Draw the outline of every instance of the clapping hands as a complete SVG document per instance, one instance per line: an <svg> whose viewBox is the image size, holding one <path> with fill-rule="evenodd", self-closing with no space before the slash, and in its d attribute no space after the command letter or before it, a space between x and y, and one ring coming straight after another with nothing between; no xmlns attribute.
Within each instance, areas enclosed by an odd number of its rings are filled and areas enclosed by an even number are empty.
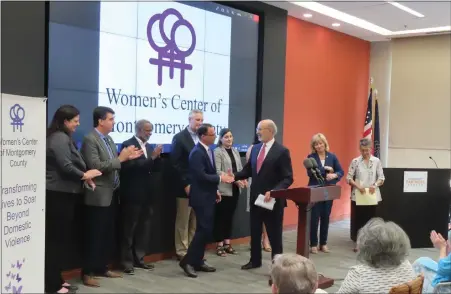
<svg viewBox="0 0 451 294"><path fill-rule="evenodd" d="M119 160L122 162L135 159L139 157L143 154L143 150L132 145L122 149L122 150L119 155Z"/></svg>
<svg viewBox="0 0 451 294"><path fill-rule="evenodd" d="M439 249L446 248L447 246L447 242L441 234L436 232L437 231L433 230L430 235L430 239L433 244L435 248Z"/></svg>

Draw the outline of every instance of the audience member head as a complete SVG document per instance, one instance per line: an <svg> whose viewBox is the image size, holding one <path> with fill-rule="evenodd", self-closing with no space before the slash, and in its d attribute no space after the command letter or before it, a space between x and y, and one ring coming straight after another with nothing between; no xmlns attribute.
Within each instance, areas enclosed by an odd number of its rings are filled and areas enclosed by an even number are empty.
<svg viewBox="0 0 451 294"><path fill-rule="evenodd" d="M257 127L256 133L260 142L266 143L272 140L277 133L277 127L275 123L271 120L268 119L260 121Z"/></svg>
<svg viewBox="0 0 451 294"><path fill-rule="evenodd" d="M360 140L359 145L360 152L363 158L368 159L371 157L372 143L371 139L365 138L364 138Z"/></svg>
<svg viewBox="0 0 451 294"><path fill-rule="evenodd" d="M357 240L357 246L359 250L357 257L358 260L370 266L377 268L392 268L401 265L406 259L411 247L409 238L402 228L393 222L386 222L380 218L373 218L363 227L359 230Z"/></svg>
<svg viewBox="0 0 451 294"><path fill-rule="evenodd" d="M64 132L70 136L74 133L76 129L80 124L79 122L80 118L79 114L80 114L79 110L75 107L71 105L62 105L57 109L47 130L47 137L54 133L60 131Z"/></svg>
<svg viewBox="0 0 451 294"><path fill-rule="evenodd" d="M278 294L291 293L296 294L311 293L315 293L318 285L318 274L312 261L300 255L292 254L281 254L275 256L271 270L271 277L273 282L272 289L273 294Z"/></svg>
<svg viewBox="0 0 451 294"><path fill-rule="evenodd" d="M314 153L323 154L327 151L329 151L329 145L327 140L325 136L321 133L318 133L314 135L311 140L311 153Z"/></svg>
<svg viewBox="0 0 451 294"><path fill-rule="evenodd" d="M114 123L114 116L115 112L111 108L103 106L99 106L94 109L93 114L93 122L94 128L96 128L101 134L105 135L109 134L113 129Z"/></svg>
<svg viewBox="0 0 451 294"><path fill-rule="evenodd" d="M218 146L222 146L226 148L230 148L233 144L233 135L230 128L223 128L219 133L219 135Z"/></svg>
<svg viewBox="0 0 451 294"><path fill-rule="evenodd" d="M189 114L189 128L190 128L192 132L197 132L197 130L202 124L204 120L203 115L203 111L199 110L191 110Z"/></svg>
<svg viewBox="0 0 451 294"><path fill-rule="evenodd" d="M200 141L204 144L208 146L214 144L215 138L216 140L216 135L214 127L210 124L206 123L200 125L197 130L197 134L199 138Z"/></svg>
<svg viewBox="0 0 451 294"><path fill-rule="evenodd" d="M135 125L135 131L136 137L138 137L143 143L147 142L152 134L153 130L153 126L151 122L147 120L143 119L139 120L138 120Z"/></svg>

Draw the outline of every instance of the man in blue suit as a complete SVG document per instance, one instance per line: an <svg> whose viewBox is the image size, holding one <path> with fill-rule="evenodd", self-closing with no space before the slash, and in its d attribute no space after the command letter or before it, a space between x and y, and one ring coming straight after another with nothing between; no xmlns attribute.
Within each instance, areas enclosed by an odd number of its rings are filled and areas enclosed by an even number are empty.
<svg viewBox="0 0 451 294"><path fill-rule="evenodd" d="M215 206L217 202L221 201L221 196L218 191L218 184L221 182L229 183L233 182L233 177L226 175L218 175L216 171L213 152L208 146L213 145L216 137L215 130L211 124L202 124L197 131L199 142L192 150L189 157L189 169L191 176L191 185L189 195L189 204L194 210L197 219L196 232L186 254L179 263L180 266L188 277L197 278L196 271L211 272L217 271L216 269L206 264L203 259L204 254L207 243L210 240L213 229Z"/></svg>

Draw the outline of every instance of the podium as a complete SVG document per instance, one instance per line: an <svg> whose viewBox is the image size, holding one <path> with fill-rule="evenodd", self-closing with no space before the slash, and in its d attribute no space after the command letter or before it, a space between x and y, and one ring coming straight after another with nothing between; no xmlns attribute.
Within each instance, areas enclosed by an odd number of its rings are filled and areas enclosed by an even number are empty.
<svg viewBox="0 0 451 294"><path fill-rule="evenodd" d="M317 202L339 199L341 195L341 186L312 186L308 187L301 187L282 190L271 191L271 197L292 200L298 207L298 218L297 241L296 253L309 259L309 252L310 248L309 243L310 227L311 209L316 201ZM334 284L334 280L320 275L318 283L320 288L325 289L330 287Z"/></svg>

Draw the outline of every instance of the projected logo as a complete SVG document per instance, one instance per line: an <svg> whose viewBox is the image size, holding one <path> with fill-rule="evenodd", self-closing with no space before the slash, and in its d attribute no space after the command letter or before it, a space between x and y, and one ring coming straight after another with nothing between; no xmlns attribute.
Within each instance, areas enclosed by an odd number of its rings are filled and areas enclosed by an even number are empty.
<svg viewBox="0 0 451 294"><path fill-rule="evenodd" d="M169 75L170 79L174 79L174 69L180 69L180 87L184 89L185 83L185 70L192 70L193 66L186 63L186 58L191 55L195 48L196 44L196 36L194 28L190 22L183 18L180 12L173 8L169 8L162 13L153 15L149 20L147 27L147 35L150 46L158 53L158 59L150 58L149 63L158 66L158 85L161 86L163 78L163 67L169 68ZM188 49L178 47L175 36L178 29L183 26L187 28L191 35L191 44ZM152 28L157 21L159 21L159 32L163 41L166 45L161 47L157 45L152 35ZM170 31L170 36L167 35L164 29L164 22L168 16L174 16L177 18Z"/></svg>

